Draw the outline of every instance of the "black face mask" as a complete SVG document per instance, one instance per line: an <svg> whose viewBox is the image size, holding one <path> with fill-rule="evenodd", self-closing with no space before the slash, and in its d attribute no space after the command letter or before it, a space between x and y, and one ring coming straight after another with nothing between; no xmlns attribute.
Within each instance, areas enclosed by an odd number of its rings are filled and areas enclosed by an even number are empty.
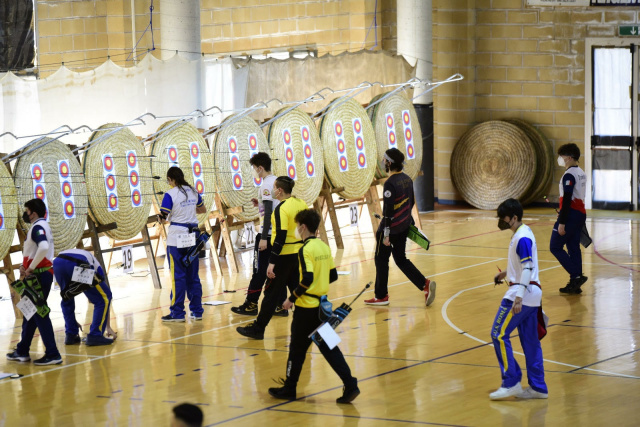
<svg viewBox="0 0 640 427"><path fill-rule="evenodd" d="M31 216L26 212L23 212L22 218L25 223L29 224L31 222L29 217Z"/></svg>
<svg viewBox="0 0 640 427"><path fill-rule="evenodd" d="M499 219L498 224L498 228L501 230L506 230L511 228L511 225L507 222L502 219Z"/></svg>

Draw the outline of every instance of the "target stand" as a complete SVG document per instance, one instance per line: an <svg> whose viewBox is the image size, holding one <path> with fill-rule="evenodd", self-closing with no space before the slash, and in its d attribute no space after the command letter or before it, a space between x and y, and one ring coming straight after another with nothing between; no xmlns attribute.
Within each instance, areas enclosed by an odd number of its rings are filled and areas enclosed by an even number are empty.
<svg viewBox="0 0 640 427"><path fill-rule="evenodd" d="M319 195L313 205L314 209L321 214L322 218L319 227L319 235L323 242L329 244L327 232L325 225L327 215L329 216L334 234L334 238L338 249L344 249L344 245L339 224L336 213L336 206L333 200L333 194L344 191L344 187L332 188L329 182L325 179Z"/></svg>

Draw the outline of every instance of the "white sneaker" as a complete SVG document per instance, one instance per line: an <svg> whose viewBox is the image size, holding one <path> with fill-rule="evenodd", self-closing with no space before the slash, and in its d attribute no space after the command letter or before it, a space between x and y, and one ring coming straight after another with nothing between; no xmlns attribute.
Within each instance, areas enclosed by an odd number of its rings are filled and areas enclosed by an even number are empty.
<svg viewBox="0 0 640 427"><path fill-rule="evenodd" d="M436 282L428 279L426 279L424 291L425 299L426 306L430 306L433 302L435 300L436 292Z"/></svg>
<svg viewBox="0 0 640 427"><path fill-rule="evenodd" d="M522 394L523 390L520 383L518 383L514 386L509 388L501 387L497 390L489 395L491 400L497 400L514 396L518 396Z"/></svg>
<svg viewBox="0 0 640 427"><path fill-rule="evenodd" d="M190 313L189 316L190 319L196 321L201 321L202 319L202 315L198 316L197 317L194 313Z"/></svg>
<svg viewBox="0 0 640 427"><path fill-rule="evenodd" d="M524 399L547 399L548 397L548 393L544 393L538 392L530 387L528 387L520 394L517 397Z"/></svg>

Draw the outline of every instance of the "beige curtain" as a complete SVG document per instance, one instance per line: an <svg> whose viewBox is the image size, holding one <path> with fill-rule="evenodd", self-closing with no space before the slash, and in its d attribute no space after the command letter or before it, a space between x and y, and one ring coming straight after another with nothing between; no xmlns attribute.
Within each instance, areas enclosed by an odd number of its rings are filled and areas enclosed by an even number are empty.
<svg viewBox="0 0 640 427"><path fill-rule="evenodd" d="M275 98L285 102L301 100L326 87L338 90L356 86L364 81L388 84L405 82L415 75L415 69L407 63L403 57L380 51L362 51L355 53L344 53L336 56L326 55L319 58L310 57L299 59L277 60L279 59L233 61L237 68L248 69L247 99L245 103L246 107ZM355 98L362 104L367 104L374 96L393 89L376 86L366 90ZM277 103L271 103L268 109L261 109L251 116L260 121L273 116L282 106ZM314 113L342 94L329 95L326 100L305 105L300 108L309 113Z"/></svg>

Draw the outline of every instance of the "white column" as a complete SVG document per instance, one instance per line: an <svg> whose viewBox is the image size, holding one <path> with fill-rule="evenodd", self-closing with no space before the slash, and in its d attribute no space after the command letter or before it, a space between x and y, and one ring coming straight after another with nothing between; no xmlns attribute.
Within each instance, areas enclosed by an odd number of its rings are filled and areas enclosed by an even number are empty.
<svg viewBox="0 0 640 427"><path fill-rule="evenodd" d="M397 0L397 53L403 55L410 64L416 66L416 78L432 80L432 0ZM433 102L431 91L423 96L412 101L417 104L429 104Z"/></svg>
<svg viewBox="0 0 640 427"><path fill-rule="evenodd" d="M174 55L176 50L182 52L181 57L192 60L200 57L201 48L200 25L200 1L194 0L161 0L160 15L160 23L161 45L164 50L162 52L162 59L167 59ZM183 52L198 52L190 54Z"/></svg>

